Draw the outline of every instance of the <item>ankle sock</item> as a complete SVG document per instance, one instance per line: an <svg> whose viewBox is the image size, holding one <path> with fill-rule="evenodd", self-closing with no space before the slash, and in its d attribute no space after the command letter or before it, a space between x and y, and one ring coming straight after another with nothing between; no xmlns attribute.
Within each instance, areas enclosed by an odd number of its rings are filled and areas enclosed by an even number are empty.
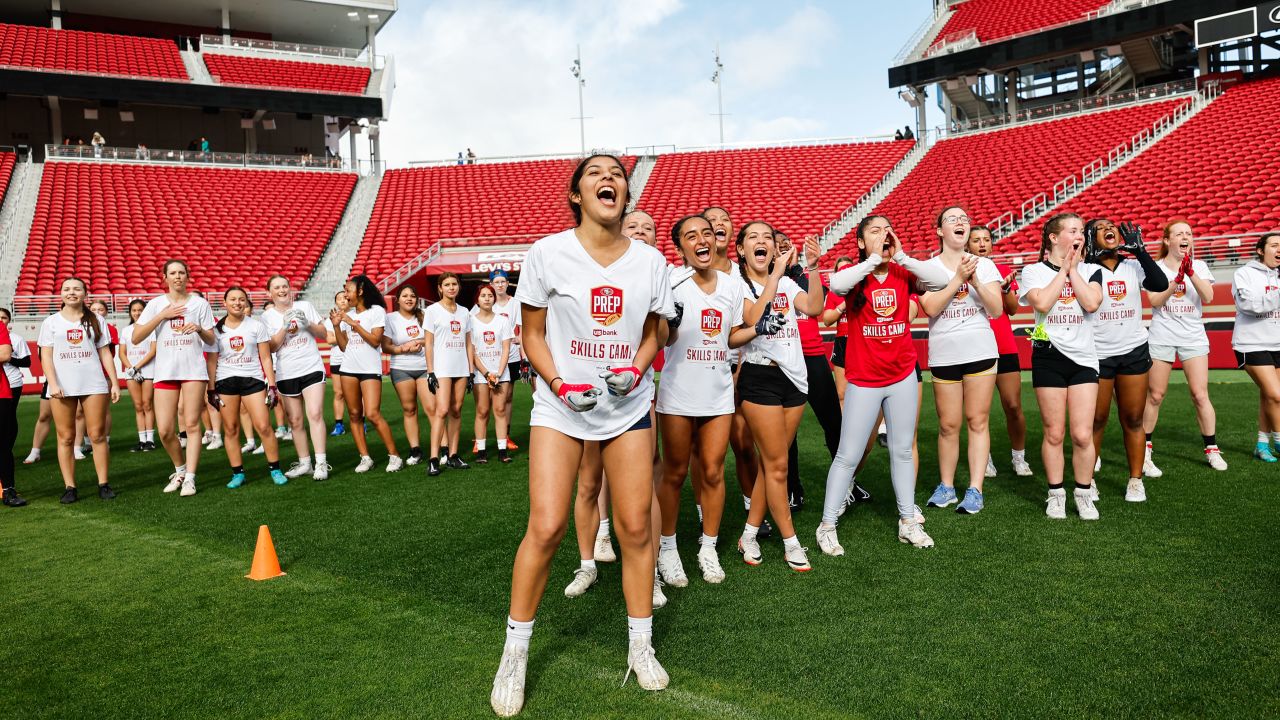
<svg viewBox="0 0 1280 720"><path fill-rule="evenodd" d="M699 543L701 547L710 547L715 548L718 541L718 536L709 536L704 533L700 536Z"/></svg>
<svg viewBox="0 0 1280 720"><path fill-rule="evenodd" d="M1210 447L1215 448L1217 447L1216 438L1216 434L1202 435L1202 439L1205 447L1210 449Z"/></svg>
<svg viewBox="0 0 1280 720"><path fill-rule="evenodd" d="M233 475L238 474L244 474L244 465L239 465L237 466L232 466L231 469Z"/></svg>
<svg viewBox="0 0 1280 720"><path fill-rule="evenodd" d="M628 616L628 635L630 641L651 637L652 635L652 616L641 618L635 618Z"/></svg>
<svg viewBox="0 0 1280 720"><path fill-rule="evenodd" d="M744 530L741 537L748 539L752 539L756 537L760 528L747 523L744 526Z"/></svg>
<svg viewBox="0 0 1280 720"><path fill-rule="evenodd" d="M529 646L535 620L523 622L514 620L508 616L507 625L506 642L509 647L522 648L527 650Z"/></svg>
<svg viewBox="0 0 1280 720"><path fill-rule="evenodd" d="M508 449L508 441L501 438L497 440L497 446L499 450L504 450Z"/></svg>
<svg viewBox="0 0 1280 720"><path fill-rule="evenodd" d="M1086 491L1091 489L1092 483L1087 485L1076 482L1074 485L1075 490L1078 491L1084 490Z"/></svg>
<svg viewBox="0 0 1280 720"><path fill-rule="evenodd" d="M1025 449L1021 450L1015 450L1017 449L1011 451L1012 459L1020 461L1025 461Z"/></svg>
<svg viewBox="0 0 1280 720"><path fill-rule="evenodd" d="M668 536L664 535L660 535L660 550L674 550L677 548L675 535Z"/></svg>
<svg viewBox="0 0 1280 720"><path fill-rule="evenodd" d="M596 570L596 561L593 559L584 559L580 561L580 569L589 570Z"/></svg>
<svg viewBox="0 0 1280 720"><path fill-rule="evenodd" d="M596 535L597 539L610 536L610 521L606 518L602 518Z"/></svg>
<svg viewBox="0 0 1280 720"><path fill-rule="evenodd" d="M486 450L487 439L475 439L476 450L481 451Z"/></svg>
<svg viewBox="0 0 1280 720"><path fill-rule="evenodd" d="M795 535L788 538L783 538L784 549L788 551L798 549L801 547L800 542L797 536Z"/></svg>

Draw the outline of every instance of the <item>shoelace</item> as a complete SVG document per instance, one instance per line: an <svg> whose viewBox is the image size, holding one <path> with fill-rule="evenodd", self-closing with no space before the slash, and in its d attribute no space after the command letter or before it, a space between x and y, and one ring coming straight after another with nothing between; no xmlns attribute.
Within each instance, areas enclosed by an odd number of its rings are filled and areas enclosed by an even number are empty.
<svg viewBox="0 0 1280 720"><path fill-rule="evenodd" d="M656 660L656 653L651 644L647 644L633 661L629 658L628 668L621 686L625 686L630 675L634 670L639 676L639 670L636 670L637 665L641 667L651 675L656 674L653 669L653 665Z"/></svg>

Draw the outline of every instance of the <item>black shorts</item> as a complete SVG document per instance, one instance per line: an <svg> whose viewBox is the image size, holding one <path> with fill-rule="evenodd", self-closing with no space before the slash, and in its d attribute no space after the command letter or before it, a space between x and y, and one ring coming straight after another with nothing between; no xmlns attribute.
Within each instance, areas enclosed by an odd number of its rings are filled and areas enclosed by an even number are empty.
<svg viewBox="0 0 1280 720"><path fill-rule="evenodd" d="M340 363L338 364L330 364L330 374L333 376L340 374Z"/></svg>
<svg viewBox="0 0 1280 720"><path fill-rule="evenodd" d="M626 432L638 430L647 430L652 428L652 417L651 413L646 412L642 417L633 424Z"/></svg>
<svg viewBox="0 0 1280 720"><path fill-rule="evenodd" d="M935 382L948 383L955 383L962 382L964 378L987 375L994 375L997 364L997 358L988 358L980 360L952 365L931 367L930 371Z"/></svg>
<svg viewBox="0 0 1280 720"><path fill-rule="evenodd" d="M508 362L508 372L510 380L513 382L517 381L520 377L520 362L518 361Z"/></svg>
<svg viewBox="0 0 1280 720"><path fill-rule="evenodd" d="M1050 344L1033 346L1032 359L1032 387L1065 388L1081 384L1097 384L1099 374L1091 368L1076 363Z"/></svg>
<svg viewBox="0 0 1280 720"><path fill-rule="evenodd" d="M359 382L370 381L381 381L383 375L375 373L356 373L340 372L339 374L344 377L356 378Z"/></svg>
<svg viewBox="0 0 1280 720"><path fill-rule="evenodd" d="M1149 372L1152 365L1148 343L1144 342L1139 346L1125 353L1111 357L1099 359L1099 378L1104 379L1113 379L1118 375L1141 375Z"/></svg>
<svg viewBox="0 0 1280 720"><path fill-rule="evenodd" d="M278 380L277 387L280 394L287 397L295 397L300 396L305 389L311 386L325 381L325 374L322 370L298 377L282 380Z"/></svg>
<svg viewBox="0 0 1280 720"><path fill-rule="evenodd" d="M1264 367L1280 367L1280 351L1265 351L1260 351L1244 352L1234 351L1238 368L1243 368L1247 366Z"/></svg>
<svg viewBox="0 0 1280 720"><path fill-rule="evenodd" d="M841 336L835 338L831 358L831 364L836 367L845 368L847 349L847 337Z"/></svg>
<svg viewBox="0 0 1280 720"><path fill-rule="evenodd" d="M221 395L245 396L263 392L267 389L266 382L258 378L244 377L229 377L215 382L215 391Z"/></svg>
<svg viewBox="0 0 1280 720"><path fill-rule="evenodd" d="M739 375L738 392L742 401L765 406L780 406L785 408L801 406L807 404L807 395L799 390L777 365L760 365L752 363L744 363Z"/></svg>
<svg viewBox="0 0 1280 720"><path fill-rule="evenodd" d="M1000 354L997 361L997 374L1016 373L1020 373L1021 369L1020 362L1020 356L1016 353Z"/></svg>

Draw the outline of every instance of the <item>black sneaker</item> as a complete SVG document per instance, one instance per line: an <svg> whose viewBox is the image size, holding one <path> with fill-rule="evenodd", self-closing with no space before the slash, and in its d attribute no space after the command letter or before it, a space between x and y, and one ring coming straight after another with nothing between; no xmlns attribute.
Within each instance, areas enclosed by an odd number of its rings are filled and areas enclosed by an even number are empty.
<svg viewBox="0 0 1280 720"><path fill-rule="evenodd" d="M423 455L421 447L414 447L410 449L407 459L411 461L407 464L413 465L421 462Z"/></svg>
<svg viewBox="0 0 1280 720"><path fill-rule="evenodd" d="M449 450L447 446L441 446L439 449L439 457L446 459L450 456Z"/></svg>
<svg viewBox="0 0 1280 720"><path fill-rule="evenodd" d="M478 449L475 454L474 462L478 464L488 464L488 456L487 449Z"/></svg>
<svg viewBox="0 0 1280 720"><path fill-rule="evenodd" d="M439 459L434 457L428 459L428 470L427 472L428 476L437 476L441 474L441 469Z"/></svg>
<svg viewBox="0 0 1280 720"><path fill-rule="evenodd" d="M757 534L757 538L766 539L772 536L773 530L771 525L767 519L762 521L762 522Z"/></svg>
<svg viewBox="0 0 1280 720"><path fill-rule="evenodd" d="M471 467L456 454L449 456L447 462L447 466L452 469L468 469Z"/></svg>
<svg viewBox="0 0 1280 720"><path fill-rule="evenodd" d="M512 460L507 449L503 448L498 450L498 456L499 460L503 463L510 463Z"/></svg>
<svg viewBox="0 0 1280 720"><path fill-rule="evenodd" d="M111 500L116 498L116 494L108 484L103 484L98 486L98 495L101 500Z"/></svg>
<svg viewBox="0 0 1280 720"><path fill-rule="evenodd" d="M67 487L60 499L60 503L65 504L71 504L78 501L78 495L76 487Z"/></svg>
<svg viewBox="0 0 1280 720"><path fill-rule="evenodd" d="M3 491L3 505L10 507L21 507L27 505L27 501L19 495L18 495L15 488L8 488Z"/></svg>
<svg viewBox="0 0 1280 720"><path fill-rule="evenodd" d="M802 510L804 506L804 499L802 495L798 496L792 492L789 496L789 507L792 512L796 512Z"/></svg>
<svg viewBox="0 0 1280 720"><path fill-rule="evenodd" d="M877 436L877 442L879 446L883 448L887 448L887 433L879 433Z"/></svg>
<svg viewBox="0 0 1280 720"><path fill-rule="evenodd" d="M147 442L140 441L131 448L130 452L136 453L141 452L147 451Z"/></svg>

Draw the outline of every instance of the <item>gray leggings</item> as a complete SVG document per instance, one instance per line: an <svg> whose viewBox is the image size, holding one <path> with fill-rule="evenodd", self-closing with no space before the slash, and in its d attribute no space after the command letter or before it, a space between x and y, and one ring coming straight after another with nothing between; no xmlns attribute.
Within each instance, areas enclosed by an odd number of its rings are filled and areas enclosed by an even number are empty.
<svg viewBox="0 0 1280 720"><path fill-rule="evenodd" d="M913 372L897 383L884 387L862 387L849 383L845 391L839 448L828 473L822 522L835 525L852 481L854 470L862 459L869 439L876 428L877 415L883 410L888 439L891 478L900 517L908 520L915 517L915 496L916 473L912 455L912 447L919 406L919 382Z"/></svg>

